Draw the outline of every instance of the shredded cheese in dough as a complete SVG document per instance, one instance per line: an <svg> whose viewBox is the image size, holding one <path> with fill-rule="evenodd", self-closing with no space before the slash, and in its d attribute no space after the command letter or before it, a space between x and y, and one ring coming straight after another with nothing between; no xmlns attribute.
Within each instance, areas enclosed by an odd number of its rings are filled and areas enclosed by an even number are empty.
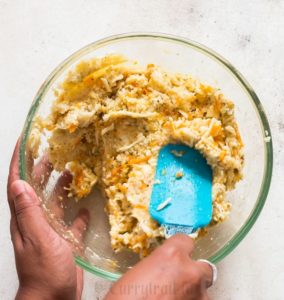
<svg viewBox="0 0 284 300"><path fill-rule="evenodd" d="M139 135L138 139L129 145L126 145L116 150L119 152L123 152L130 149L137 144L138 144L142 141L143 141L145 137L144 138L143 134L139 134Z"/></svg>
<svg viewBox="0 0 284 300"><path fill-rule="evenodd" d="M104 115L103 120L106 121L110 120L111 119L127 117L136 118L152 118L158 115L157 114L157 113L152 112L146 113L138 113L126 111L116 111L118 112L114 112Z"/></svg>
<svg viewBox="0 0 284 300"><path fill-rule="evenodd" d="M167 206L169 205L172 200L172 198L169 198L167 199L158 205L157 210L158 211L162 210Z"/></svg>

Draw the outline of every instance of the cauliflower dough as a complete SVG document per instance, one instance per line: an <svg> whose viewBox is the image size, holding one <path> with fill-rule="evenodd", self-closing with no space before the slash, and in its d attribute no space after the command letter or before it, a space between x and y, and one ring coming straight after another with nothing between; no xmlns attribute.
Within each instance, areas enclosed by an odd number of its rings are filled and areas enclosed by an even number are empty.
<svg viewBox="0 0 284 300"><path fill-rule="evenodd" d="M188 75L168 73L152 63L143 67L119 55L110 55L79 63L75 70L70 73L55 94L56 98L53 104L50 116L43 120L38 118L35 122L30 138L30 143L36 157L39 141L39 133L50 132L48 156L56 171L70 170L73 175L69 196L78 200L88 195L96 184L107 197L107 211L111 228L110 233L112 246L115 251L127 248L145 256L164 236L163 228L150 217L148 210L158 154L161 147L169 143L182 143L198 150L203 154L213 171L213 213L212 224L222 222L230 213L230 203L225 200L226 191L231 190L242 177L243 157L243 145L234 115L234 104L230 101L217 89L200 82Z"/></svg>

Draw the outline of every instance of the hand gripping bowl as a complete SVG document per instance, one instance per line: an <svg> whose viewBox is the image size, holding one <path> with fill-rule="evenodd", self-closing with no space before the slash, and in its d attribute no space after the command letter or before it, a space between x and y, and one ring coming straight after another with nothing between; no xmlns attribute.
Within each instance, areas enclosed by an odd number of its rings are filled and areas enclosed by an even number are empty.
<svg viewBox="0 0 284 300"><path fill-rule="evenodd" d="M39 115L44 117L48 115L54 98L53 90L63 81L67 73L80 61L112 53L122 54L131 59L135 59L141 64L154 63L168 71L189 74L202 81L220 88L225 95L235 103L235 114L244 143L245 159L244 178L232 192L226 193L233 206L230 216L225 222L209 228L208 234L197 240L193 257L197 259L208 259L215 263L221 260L235 248L250 230L259 215L268 194L271 179L273 160L272 143L269 125L261 104L256 94L240 73L227 61L211 50L195 42L178 37L161 34L126 34L113 36L96 42L85 47L72 55L62 63L51 73L38 92L32 105L24 126L22 142L20 148L20 170L21 178L28 181L34 188L41 199L45 213L54 229L61 235L68 239L72 240L72 236L67 228L80 208L85 207L89 209L91 214L90 225L83 243L73 241L75 258L78 265L87 270L99 276L112 280L116 280L139 259L137 255L127 251L115 254L110 245L108 219L104 210L105 200L96 190L86 198L78 202L68 199L58 212L59 207L53 203L53 193L60 175L53 170L46 185L38 183L32 175L32 164L31 153L27 144L34 118ZM40 151L42 154L47 145L46 137L42 136Z"/></svg>

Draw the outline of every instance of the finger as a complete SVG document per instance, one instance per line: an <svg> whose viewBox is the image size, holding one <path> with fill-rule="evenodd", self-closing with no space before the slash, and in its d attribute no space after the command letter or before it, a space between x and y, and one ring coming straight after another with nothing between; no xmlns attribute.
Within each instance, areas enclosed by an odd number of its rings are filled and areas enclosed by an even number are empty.
<svg viewBox="0 0 284 300"><path fill-rule="evenodd" d="M17 226L23 242L27 240L35 242L42 239L48 233L50 228L48 223L44 216L43 212L40 206L40 202L37 196L32 188L24 181L20 180L15 180L11 185L11 196L13 200L16 220L17 222Z"/></svg>
<svg viewBox="0 0 284 300"><path fill-rule="evenodd" d="M75 238L80 242L83 240L84 236L88 226L90 217L89 212L87 209L81 209L78 214L73 223L71 226L71 230Z"/></svg>
<svg viewBox="0 0 284 300"><path fill-rule="evenodd" d="M83 271L80 267L76 266L77 276L77 281L76 298L78 300L80 300L82 296L83 288L84 276Z"/></svg>
<svg viewBox="0 0 284 300"><path fill-rule="evenodd" d="M41 158L39 162L34 166L33 173L33 178L36 185L40 187L44 187L47 183L49 179L50 175L53 170L53 167L48 158L48 154L44 154Z"/></svg>
<svg viewBox="0 0 284 300"><path fill-rule="evenodd" d="M182 251L183 251L189 255L191 255L194 249L194 241L188 236L184 234L176 234L168 239L163 243L162 247L173 247Z"/></svg>
<svg viewBox="0 0 284 300"><path fill-rule="evenodd" d="M19 153L20 143L20 139L18 140L13 153L10 165L9 175L8 180L7 189L8 201L10 209L11 215L12 217L14 214L14 209L13 200L11 194L11 185L15 180L19 179Z"/></svg>
<svg viewBox="0 0 284 300"><path fill-rule="evenodd" d="M10 231L11 239L15 249L20 250L22 247L22 240L21 235L19 231L17 223L16 218L15 216L11 216L10 225Z"/></svg>
<svg viewBox="0 0 284 300"><path fill-rule="evenodd" d="M12 196L11 193L11 186L12 182L18 179L19 179L19 156L20 138L19 138L16 144L12 157L10 165L10 169L9 174L7 188L7 195L11 216L10 225L10 229L11 239L13 244L16 249L20 249L22 245L22 241L17 224Z"/></svg>
<svg viewBox="0 0 284 300"><path fill-rule="evenodd" d="M206 288L211 287L214 282L217 279L213 277L216 276L213 271L213 266L211 266L208 262L204 261L196 261L195 263L201 271L203 275L203 281L205 282ZM215 265L214 268L216 268Z"/></svg>
<svg viewBox="0 0 284 300"><path fill-rule="evenodd" d="M62 219L64 216L64 203L67 198L68 194L68 190L65 189L71 184L72 180L72 176L70 172L66 171L62 173L62 174L58 179L47 205L48 209L50 209L54 215L58 218Z"/></svg>

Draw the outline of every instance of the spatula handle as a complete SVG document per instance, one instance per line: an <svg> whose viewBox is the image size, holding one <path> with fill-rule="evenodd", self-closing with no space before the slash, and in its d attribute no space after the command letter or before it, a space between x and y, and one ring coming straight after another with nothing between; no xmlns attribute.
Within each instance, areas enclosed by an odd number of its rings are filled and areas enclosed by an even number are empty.
<svg viewBox="0 0 284 300"><path fill-rule="evenodd" d="M168 238L178 233L182 233L188 235L193 233L194 228L192 227L182 225L168 224L163 224L163 226L165 230L165 237Z"/></svg>

